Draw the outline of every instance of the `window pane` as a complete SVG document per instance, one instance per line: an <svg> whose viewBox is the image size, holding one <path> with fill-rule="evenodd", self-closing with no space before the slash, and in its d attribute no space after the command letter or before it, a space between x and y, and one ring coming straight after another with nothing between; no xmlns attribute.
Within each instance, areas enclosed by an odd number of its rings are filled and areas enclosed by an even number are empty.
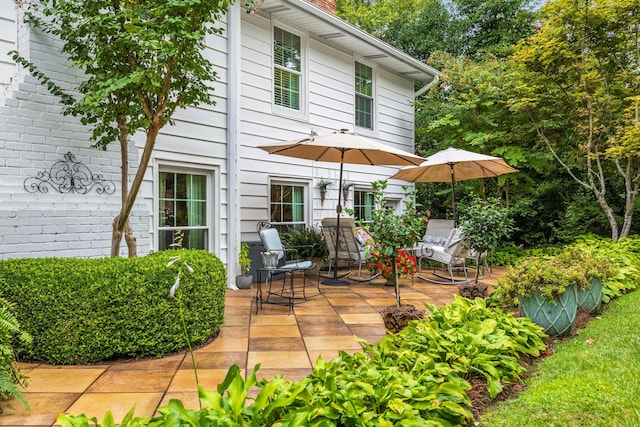
<svg viewBox="0 0 640 427"><path fill-rule="evenodd" d="M270 189L271 199L271 214L270 212L271 223L280 230L287 229L291 227L303 227L306 225L305 216L305 187L300 185L272 184Z"/></svg>
<svg viewBox="0 0 640 427"><path fill-rule="evenodd" d="M301 46L300 37L297 36L274 26L274 63L289 70L300 71L301 69Z"/></svg>
<svg viewBox="0 0 640 427"><path fill-rule="evenodd" d="M354 193L354 204L355 218L361 221L368 222L372 220L372 215L374 207L374 194L370 191L362 191L356 190Z"/></svg>
<svg viewBox="0 0 640 427"><path fill-rule="evenodd" d="M357 62L355 64L355 114L356 126L373 129L373 72L372 68Z"/></svg>
<svg viewBox="0 0 640 427"><path fill-rule="evenodd" d="M276 105L282 106L296 110L300 110L299 98L300 100L300 83L299 85L300 76L291 73L281 69L274 69L274 98Z"/></svg>
<svg viewBox="0 0 640 427"><path fill-rule="evenodd" d="M296 110L300 110L301 47L301 39L297 36L274 26L274 104Z"/></svg>
<svg viewBox="0 0 640 427"><path fill-rule="evenodd" d="M370 97L374 96L373 95L373 75L372 68L362 64L356 62L355 71L355 81L356 93Z"/></svg>
<svg viewBox="0 0 640 427"><path fill-rule="evenodd" d="M198 229L192 230L186 229L188 230L181 230L183 233L182 248L189 249L207 249L208 230L204 229ZM177 230L161 230L159 232L159 242L158 249L163 250L170 249L174 241Z"/></svg>
<svg viewBox="0 0 640 427"><path fill-rule="evenodd" d="M364 128L372 129L372 99L363 97L359 95L356 95L356 125Z"/></svg>

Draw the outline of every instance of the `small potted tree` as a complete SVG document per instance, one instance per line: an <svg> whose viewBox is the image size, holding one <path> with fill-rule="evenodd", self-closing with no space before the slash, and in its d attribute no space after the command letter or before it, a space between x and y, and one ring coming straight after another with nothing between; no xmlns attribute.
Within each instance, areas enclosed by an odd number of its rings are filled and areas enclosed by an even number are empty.
<svg viewBox="0 0 640 427"><path fill-rule="evenodd" d="M253 281L253 277L250 273L251 264L251 260L249 256L249 247L247 243L241 243L241 249L239 255L238 262L240 269L241 274L236 276L236 285L241 289L249 289Z"/></svg>
<svg viewBox="0 0 640 427"><path fill-rule="evenodd" d="M460 294L465 297L486 296L487 284L478 283L483 262L504 238L508 238L514 229L513 221L508 215L508 211L500 207L499 199L492 198L484 202L478 197L474 196L469 203L462 205L460 209L461 225L464 231L463 244L472 251L472 257L476 262L475 284L464 284L459 286Z"/></svg>
<svg viewBox="0 0 640 427"><path fill-rule="evenodd" d="M411 262L412 268L405 268L406 250L412 246L421 239L426 229L427 221L426 213L419 212L415 200L415 191L409 191L407 186L403 186L405 193L404 201L406 210L400 214L396 213L393 208L386 205L384 192L387 187L387 180L380 181L372 182L375 206L372 221L362 225L368 232L375 242L370 254L375 253L375 259L370 260L370 265L376 266L375 261L380 259L391 260L390 267L393 283L395 288L396 304L386 307L381 313L387 330L396 333L407 325L410 320L420 319L426 314L426 310L416 309L412 304L401 304L400 292L398 277L403 274L414 274L416 265Z"/></svg>

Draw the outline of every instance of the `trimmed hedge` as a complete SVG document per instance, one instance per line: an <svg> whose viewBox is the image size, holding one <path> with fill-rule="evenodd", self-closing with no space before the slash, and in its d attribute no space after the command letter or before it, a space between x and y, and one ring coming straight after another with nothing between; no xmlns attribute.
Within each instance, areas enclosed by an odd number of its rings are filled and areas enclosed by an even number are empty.
<svg viewBox="0 0 640 427"><path fill-rule="evenodd" d="M58 258L14 259L0 261L0 296L16 304L15 314L23 330L33 336L33 343L28 347L17 342L16 351L20 360L45 362L53 364L85 364L119 358L160 357L187 347L179 312L179 305L182 300L188 333L193 345L201 344L217 334L224 319L224 298L226 290L226 272L222 263L216 256L205 251L191 250L170 250L134 258L71 259ZM195 272L182 272L180 282L180 298L169 296L169 290L175 281L180 263L167 267L170 257L177 255L191 266Z"/></svg>

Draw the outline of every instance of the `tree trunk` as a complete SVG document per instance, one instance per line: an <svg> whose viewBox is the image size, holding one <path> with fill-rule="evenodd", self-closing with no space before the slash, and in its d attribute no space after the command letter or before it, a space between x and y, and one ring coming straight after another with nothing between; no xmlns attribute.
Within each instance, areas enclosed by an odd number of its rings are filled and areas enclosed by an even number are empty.
<svg viewBox="0 0 640 427"><path fill-rule="evenodd" d="M122 237L125 232L125 227L129 222L129 217L141 185L153 151L157 136L163 124L160 120L160 114L154 116L154 119L147 129L145 146L140 161L138 168L130 189L125 196L125 190L123 187L123 201L120 213L115 218L113 224L113 229L111 255L113 257L119 256L119 248ZM131 255L131 251L136 249L135 238L131 232L130 237L133 237L132 245L127 240L130 256L136 256L135 252Z"/></svg>

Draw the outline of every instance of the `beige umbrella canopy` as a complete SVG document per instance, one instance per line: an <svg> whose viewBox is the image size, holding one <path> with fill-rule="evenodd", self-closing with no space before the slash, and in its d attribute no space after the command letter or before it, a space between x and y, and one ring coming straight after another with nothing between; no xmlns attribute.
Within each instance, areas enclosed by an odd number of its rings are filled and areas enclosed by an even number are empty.
<svg viewBox="0 0 640 427"><path fill-rule="evenodd" d="M258 147L272 154L277 154L292 157L319 161L339 163L378 165L397 165L401 166L421 164L425 159L407 152L383 144L348 131L343 129L326 135L318 136L311 136L281 144L262 146Z"/></svg>
<svg viewBox="0 0 640 427"><path fill-rule="evenodd" d="M503 174L517 172L518 170L509 166L502 158L467 151L450 147L426 158L424 162L417 166L410 166L403 168L390 178L414 182L451 182L452 188L452 204L454 221L457 225L455 199L455 182L472 179L491 177L496 177Z"/></svg>
<svg viewBox="0 0 640 427"><path fill-rule="evenodd" d="M339 185L337 210L337 229L339 229L340 214L342 210L341 202L343 169L344 163L355 164L378 165L394 165L401 166L421 164L425 159L415 155L383 144L343 129L326 135L318 136L311 136L279 144L262 146L257 147L270 153L297 158L319 161L340 163ZM326 284L343 285L349 283L337 280L337 269L333 269L334 275L333 280L322 282ZM336 239L336 254L338 251L338 239Z"/></svg>

